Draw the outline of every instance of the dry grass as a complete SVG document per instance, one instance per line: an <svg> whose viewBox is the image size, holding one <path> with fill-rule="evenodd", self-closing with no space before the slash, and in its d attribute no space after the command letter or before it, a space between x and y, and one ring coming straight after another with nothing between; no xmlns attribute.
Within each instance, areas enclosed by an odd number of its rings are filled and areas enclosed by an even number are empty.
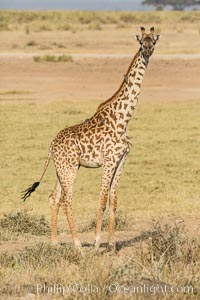
<svg viewBox="0 0 200 300"><path fill-rule="evenodd" d="M165 215L172 213L177 216L184 215L198 215L199 207L199 196L200 192L198 183L199 169L198 151L199 147L198 134L199 102L189 101L191 102L150 103L142 103L135 113L135 118L130 122L129 135L134 144L126 163L120 184L119 199L119 209L122 213L126 212L126 207L129 207L130 213L141 217L144 213L148 216ZM50 143L58 131L63 128L84 120L94 113L97 106L95 102L81 101L83 102L62 102L42 104L31 103L15 104L1 104L2 123L5 129L1 135L1 155L0 162L3 172L1 172L2 194L1 206L3 211L11 211L13 207L21 209L20 192L28 186L40 176ZM76 215L82 214L82 217L88 219L88 210L93 217L96 209L100 183L100 170L90 170L81 168L75 181L74 202L74 208ZM23 206L33 208L33 213L45 214L49 215L49 209L47 199L56 179L54 167L51 163L44 181L41 186Z"/></svg>
<svg viewBox="0 0 200 300"><path fill-rule="evenodd" d="M123 214L122 212L118 212L116 215L115 224L115 229L119 231L127 231L132 229L134 224L135 224L135 220L133 216L131 215ZM86 232L95 231L96 219L96 217L92 218L90 219L92 220L87 221L84 225L82 221L80 224L79 232ZM109 215L105 213L104 218L102 224L102 230L107 231L108 231L109 219Z"/></svg>
<svg viewBox="0 0 200 300"><path fill-rule="evenodd" d="M100 26L104 25L121 23L128 24L146 24L150 23L156 24L167 23L169 20L175 23L184 23L182 22L194 23L199 21L199 11L187 12L118 12L102 12L94 11L96 12L84 11L62 11L40 12L28 11L30 12L18 11L0 11L0 30L20 30L24 29L27 34L33 31L69 30L73 30L79 23L82 29L90 25L90 29L99 30Z"/></svg>
<svg viewBox="0 0 200 300"><path fill-rule="evenodd" d="M3 96L8 95L23 95L30 94L30 91L28 91L22 90L24 91L20 90L8 90L10 91L0 92L0 95L5 95Z"/></svg>
<svg viewBox="0 0 200 300"><path fill-rule="evenodd" d="M84 51L85 53L98 52L101 48L101 52L107 53L108 49L112 49L112 53L117 51L119 53L129 53L133 43L132 38L133 34L137 34L140 26L144 25L148 30L150 26L154 25L157 33L162 33L163 41L160 45L158 51L161 53L200 53L199 37L200 15L199 11L187 12L100 12L66 11L43 12L5 11L0 11L0 29L2 42L0 46L0 50L7 51L17 51L33 51L41 52L51 50L60 53L62 49L58 48L66 48L68 53ZM52 43L60 44L64 47L59 47ZM131 38L127 44L127 36Z"/></svg>
<svg viewBox="0 0 200 300"><path fill-rule="evenodd" d="M83 295L82 287L93 286L93 291L87 289L84 296L93 299L128 299L133 292L133 287L138 288L138 295L139 299L143 299L144 295L142 291L145 284L148 289L147 295L155 294L157 299L169 299L171 296L170 289L179 287L178 293L174 292L174 299L198 299L199 295L198 287L200 282L199 272L198 274L200 255L200 248L196 239L189 239L184 230L180 225L170 227L166 224L163 228L157 223L147 234L143 234L140 239L136 242L129 241L125 242L118 247L117 253L111 256L104 251L98 256L92 248L84 248L84 254L81 255L80 252L75 250L71 244L65 244L54 247L47 243L35 243L37 245L27 246L20 250L9 254L5 252L0 254L1 279L0 283L1 293L5 297L24 296L28 293L37 294L37 285L40 285L39 294L41 297L47 295L47 288L57 284L61 286L79 285L74 292L69 287L69 291L64 295L64 299L82 299ZM57 298L62 298L61 294L58 292L53 295ZM165 289L170 292L161 292ZM94 292L96 287L98 292ZM118 287L117 293L116 286Z"/></svg>
<svg viewBox="0 0 200 300"><path fill-rule="evenodd" d="M139 104L129 127L128 134L133 142L133 147L125 165L120 184L118 209L116 223L118 238L116 253L111 256L106 251L106 242L102 245L99 256L95 253L91 242L93 236L100 184L101 170L80 169L74 188L73 208L78 230L84 245L82 255L74 249L70 242L62 243L55 247L49 244L50 210L48 200L48 196L56 181L55 170L51 163L42 185L24 204L20 198L20 193L40 176L50 143L59 130L84 120L94 113L98 105L96 101L37 103L20 96L30 94L29 85L21 90L10 88L0 93L8 102L0 103L1 122L0 179L1 183L0 250L0 298L9 300L15 297L36 297L38 284L42 285L39 299L47 299L48 295L44 290L56 283L63 286L78 283L80 287L74 292L68 292L63 296L58 293L52 297L57 299L144 299L144 294L140 292L143 286L149 287L149 294L156 294L155 299L199 299L200 278L199 273L199 237L192 238L185 228L178 223L173 225L163 221L162 226L157 222L151 226L147 222L150 218L168 220L171 215L174 219L197 218L200 210L199 203L200 188L199 183L199 101L172 102L148 102ZM1 11L0 16L0 28L3 39L1 49L9 50L10 45L16 45L12 49L31 51L36 49L42 51L50 49L52 54L40 53L39 60L57 60L58 54L51 51L65 48L80 49L86 52L95 51L101 45L101 51L110 49L124 52L132 46L132 40L125 49L121 46L125 38L124 30L132 32L132 26L140 27L141 23L150 24L154 23L161 34L168 35L168 40L161 46L169 52L183 51L198 52L198 33L199 12L170 13L162 12L149 13L63 12L9 12ZM59 239L66 231L66 220L61 212L59 218ZM136 230L137 220L146 221L147 231ZM88 291L84 292L79 288L89 286L98 287L98 293ZM176 287L189 287L184 291L180 288L178 293L170 293L171 288ZM103 223L103 230L107 230L109 218L105 215ZM20 95L17 103L8 97L13 95ZM138 295L133 294L130 287L139 289ZM118 292L111 292L110 287L115 290L115 282L119 287ZM115 33L115 44L110 36ZM83 39L87 30L87 40ZM169 293L161 293L166 288ZM53 59L46 59L49 54ZM38 68L38 64L34 64L34 68ZM31 207L31 211L23 210Z"/></svg>
<svg viewBox="0 0 200 300"><path fill-rule="evenodd" d="M6 213L1 222L4 226L0 231L1 240L5 247L6 243L18 243L25 238L25 242L19 251L1 252L0 259L1 270L0 275L1 281L1 292L4 298L10 299L15 296L24 296L28 293L36 294L37 284L43 284L47 287L54 283L66 286L78 282L82 287L91 284L99 289L98 293L85 294L91 299L128 299L131 295L123 293L124 288L135 287L141 288L145 285L151 287L150 293L155 293L155 289L170 289L174 286L188 287L189 291L174 294L174 299L199 299L199 243L198 238L188 238L189 234L179 225L162 225L156 224L138 236L132 235L126 240L119 241L117 245L117 253L113 256L109 256L104 249L100 256L95 255L92 244L85 244L83 257L74 250L70 242L54 247L45 242L36 242L36 231L42 229L41 223L46 224L42 239L49 240L48 223L40 214L45 214L48 221L50 216L50 211L47 198L56 178L54 169L51 165L43 183L40 188L25 204L20 201L20 192L28 185L35 180L42 168L50 141L59 129L73 124L86 118L85 109L87 105L87 117L95 111L96 103L76 102L38 104L33 103L25 104L1 104L4 125L6 129L1 138L2 144L1 166L4 171L1 176L2 188L1 209ZM198 154L198 138L199 103L193 101L181 103L159 103L143 104L139 106L134 119L130 124L129 134L134 136L134 149L130 154L122 176L119 195L119 209L116 226L117 230L131 230L135 225L135 217L151 216L157 219L160 214L164 218L172 214L178 218L183 218L188 215L195 216L199 213ZM87 243L87 233L95 228L94 216L97 208L100 179L100 170L81 169L75 185L73 206L82 239ZM64 299L81 299L83 295L78 291L64 295ZM123 292L110 293L108 288L117 282ZM169 299L172 295L168 293L157 295L157 299ZM23 207L32 207L31 214L20 212ZM23 237L25 233L14 232L12 228L20 228L20 232L28 231L28 236ZM106 230L108 222L106 216L103 224ZM10 213L14 206L18 213ZM143 294L139 293L138 299L143 299ZM65 219L61 216L59 228L62 220L66 223ZM46 294L41 295L40 299L45 299Z"/></svg>

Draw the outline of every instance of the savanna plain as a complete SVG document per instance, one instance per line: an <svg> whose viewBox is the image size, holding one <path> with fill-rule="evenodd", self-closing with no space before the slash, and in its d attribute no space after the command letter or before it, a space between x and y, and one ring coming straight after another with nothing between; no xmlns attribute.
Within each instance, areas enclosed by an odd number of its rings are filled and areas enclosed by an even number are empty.
<svg viewBox="0 0 200 300"><path fill-rule="evenodd" d="M150 299L200 299L200 272L199 219L200 203L200 162L199 158L200 142L199 134L200 110L200 12L151 12L147 13L131 12L30 12L0 11L0 18L0 149L1 181L0 196L0 299ZM88 119L94 112L98 105L110 97L117 90L130 63L139 46L133 36L140 32L140 26L145 26L147 31L153 25L161 38L150 61L143 83L140 100L127 130L133 144L121 177L116 222L116 253L106 252L108 221L108 208L104 215L102 241L99 253L95 253L93 246L96 214L101 180L101 169L94 170L81 168L75 182L73 198L73 211L83 248L82 253L74 249L67 222L61 210L59 216L58 246L53 246L50 241L50 208L48 197L57 181L52 161L40 187L25 203L20 199L21 191L38 179L42 171L50 143L60 129Z"/></svg>

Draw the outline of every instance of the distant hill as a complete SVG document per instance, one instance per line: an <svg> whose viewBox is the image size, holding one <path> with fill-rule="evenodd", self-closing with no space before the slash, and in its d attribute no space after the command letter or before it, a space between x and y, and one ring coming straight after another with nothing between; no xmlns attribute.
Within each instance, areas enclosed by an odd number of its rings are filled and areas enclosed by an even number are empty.
<svg viewBox="0 0 200 300"><path fill-rule="evenodd" d="M149 7L145 6L141 4L142 0L10 0L12 1L6 0L0 0L0 9L10 9L33 10L54 10L69 9L92 10L149 10Z"/></svg>

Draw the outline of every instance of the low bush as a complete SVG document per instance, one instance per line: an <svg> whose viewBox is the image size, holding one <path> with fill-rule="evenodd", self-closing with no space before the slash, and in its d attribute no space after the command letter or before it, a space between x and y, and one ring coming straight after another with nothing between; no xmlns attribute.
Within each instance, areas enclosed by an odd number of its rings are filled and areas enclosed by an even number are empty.
<svg viewBox="0 0 200 300"><path fill-rule="evenodd" d="M11 232L22 233L30 233L36 235L42 235L49 234L50 232L50 226L49 224L43 215L41 216L37 216L29 214L26 210L22 210L24 211L17 212L13 212L6 214L4 214L4 216L0 221L0 228L3 229L7 230Z"/></svg>
<svg viewBox="0 0 200 300"><path fill-rule="evenodd" d="M35 62L56 62L54 63L63 62L73 62L73 59L71 55L62 55L58 56L54 55L46 55L44 56L34 56L33 59Z"/></svg>

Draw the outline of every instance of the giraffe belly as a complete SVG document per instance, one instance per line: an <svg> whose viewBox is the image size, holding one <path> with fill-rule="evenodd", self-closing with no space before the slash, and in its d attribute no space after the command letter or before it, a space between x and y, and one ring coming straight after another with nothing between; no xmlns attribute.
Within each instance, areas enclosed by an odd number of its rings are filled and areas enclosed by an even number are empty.
<svg viewBox="0 0 200 300"><path fill-rule="evenodd" d="M86 154L82 154L80 157L80 158L79 162L81 166L88 168L97 168L101 167L102 163L102 158L100 154L101 153L98 153L94 151L89 154L88 153Z"/></svg>
<svg viewBox="0 0 200 300"><path fill-rule="evenodd" d="M88 168L97 168L101 167L102 164L101 163L97 161L89 160L80 159L80 166L82 166Z"/></svg>

